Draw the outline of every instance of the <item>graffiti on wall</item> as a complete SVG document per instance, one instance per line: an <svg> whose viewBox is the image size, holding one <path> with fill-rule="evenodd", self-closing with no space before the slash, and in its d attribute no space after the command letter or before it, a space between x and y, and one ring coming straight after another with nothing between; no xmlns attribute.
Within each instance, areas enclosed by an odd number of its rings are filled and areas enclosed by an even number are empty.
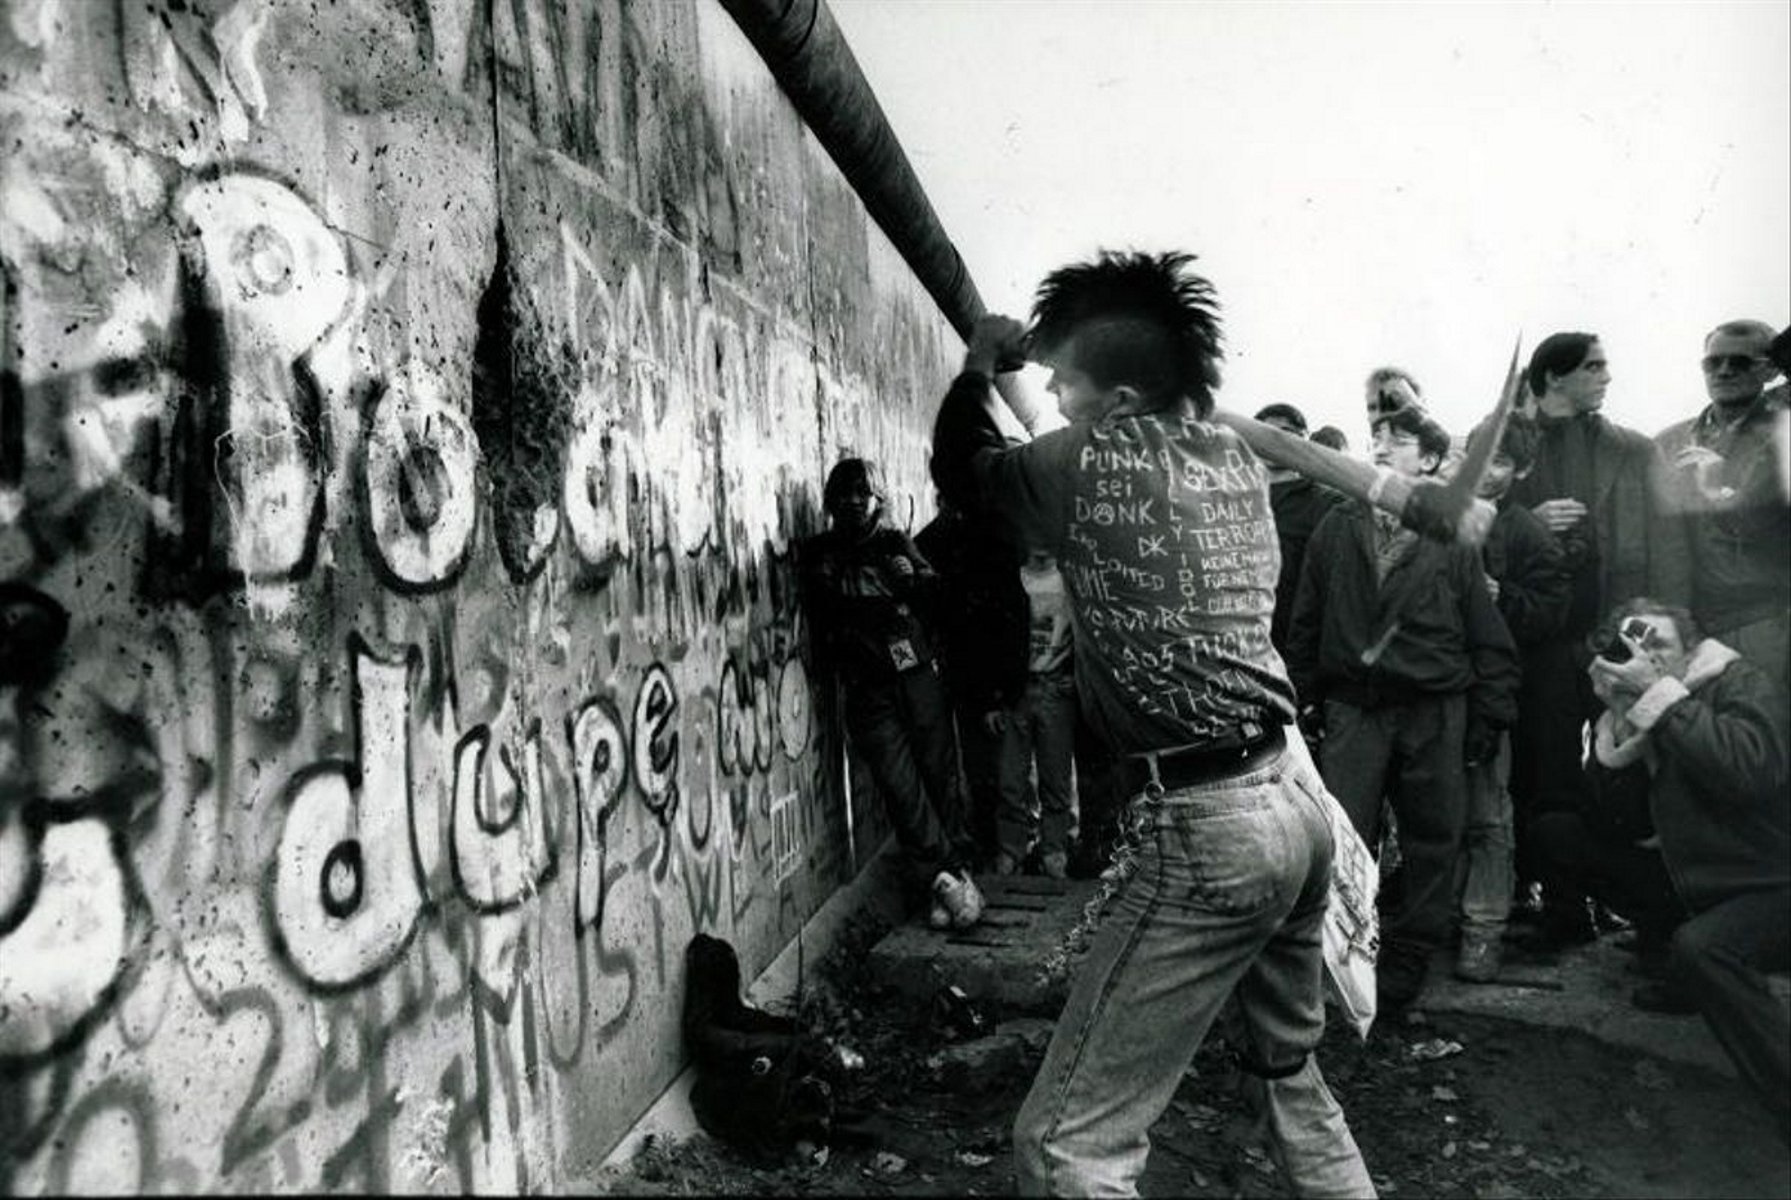
<svg viewBox="0 0 1791 1200"><path fill-rule="evenodd" d="M698 183L655 172L653 213L559 166L522 167L506 195L388 230L380 222L443 181L386 173L378 196L276 174L278 138L241 162L229 155L274 128L294 85L260 50L284 16L258 0L80 9L60 37L124 36L124 138L0 111L9 143L29 147L0 166L0 1176L5 1191L522 1189L552 1177L572 1148L613 1138L677 1067L678 963L691 932L720 931L763 964L850 869L835 788L837 737L809 671L790 548L816 525L815 490L838 438L860 438L919 479L917 423L820 358L799 306L767 303L762 289L801 278L790 259L749 288L740 229L692 228L733 183L669 221ZM408 6L440 68L546 27L549 7L507 5L495 31L448 5ZM690 38L689 16L634 18L592 3L552 36L603 39L606 80L657 53L646 25ZM364 108L330 115L352 158L379 162L399 139L454 138ZM894 329L895 371L935 377L925 337ZM727 169L712 130L696 129L708 171ZM142 131L192 123L153 154ZM372 0L342 18L391 23Z"/></svg>

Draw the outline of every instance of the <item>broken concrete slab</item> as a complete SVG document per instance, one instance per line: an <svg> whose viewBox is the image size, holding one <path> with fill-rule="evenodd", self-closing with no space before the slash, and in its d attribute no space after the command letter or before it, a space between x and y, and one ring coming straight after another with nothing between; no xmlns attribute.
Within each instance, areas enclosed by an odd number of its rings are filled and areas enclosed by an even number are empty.
<svg viewBox="0 0 1791 1200"><path fill-rule="evenodd" d="M880 982L923 1002L944 986L955 984L973 998L994 1001L1001 1017L1019 1014L1056 1015L1067 997L1069 979L1079 955L1071 958L1071 971L1048 975L1044 966L1080 921L1086 903L1094 897L1097 883L1024 876L978 878L986 903L983 920L971 930L943 932L915 922L900 926L886 935L870 953L871 972Z"/></svg>

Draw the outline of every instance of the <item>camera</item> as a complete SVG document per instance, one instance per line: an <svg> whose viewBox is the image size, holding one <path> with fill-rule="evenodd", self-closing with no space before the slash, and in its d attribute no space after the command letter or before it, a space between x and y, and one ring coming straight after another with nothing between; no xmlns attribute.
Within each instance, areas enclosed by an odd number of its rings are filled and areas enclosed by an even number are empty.
<svg viewBox="0 0 1791 1200"><path fill-rule="evenodd" d="M1596 632L1593 637L1591 647L1595 655L1610 663L1621 663L1629 661L1634 653L1631 642L1641 643L1644 648L1652 649L1660 641L1652 626L1642 619L1633 617L1625 621L1619 630L1607 628Z"/></svg>

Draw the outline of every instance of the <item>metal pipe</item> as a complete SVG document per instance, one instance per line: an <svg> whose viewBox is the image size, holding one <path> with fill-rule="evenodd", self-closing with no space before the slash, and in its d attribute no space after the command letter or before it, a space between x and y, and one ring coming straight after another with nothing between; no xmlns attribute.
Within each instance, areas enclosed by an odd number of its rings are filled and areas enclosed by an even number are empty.
<svg viewBox="0 0 1791 1200"><path fill-rule="evenodd" d="M825 0L720 0L749 39L801 117L835 162L866 208L959 335L967 339L974 322L987 311L959 253L942 226ZM1008 376L997 380L997 390L1029 433L1034 431L1044 409Z"/></svg>
<svg viewBox="0 0 1791 1200"><path fill-rule="evenodd" d="M984 306L958 252L944 230L829 8L822 0L720 0L754 45L784 92L886 234L961 337L966 337Z"/></svg>

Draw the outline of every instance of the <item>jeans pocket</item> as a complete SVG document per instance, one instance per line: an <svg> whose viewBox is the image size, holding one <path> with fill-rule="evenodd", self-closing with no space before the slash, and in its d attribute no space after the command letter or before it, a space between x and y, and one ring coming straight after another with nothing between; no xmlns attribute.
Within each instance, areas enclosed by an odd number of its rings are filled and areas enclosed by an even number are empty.
<svg viewBox="0 0 1791 1200"><path fill-rule="evenodd" d="M1264 808L1177 818L1162 840L1167 880L1186 873L1186 902L1197 910L1233 915L1255 914L1277 903L1287 891L1294 858L1291 840L1272 810Z"/></svg>

